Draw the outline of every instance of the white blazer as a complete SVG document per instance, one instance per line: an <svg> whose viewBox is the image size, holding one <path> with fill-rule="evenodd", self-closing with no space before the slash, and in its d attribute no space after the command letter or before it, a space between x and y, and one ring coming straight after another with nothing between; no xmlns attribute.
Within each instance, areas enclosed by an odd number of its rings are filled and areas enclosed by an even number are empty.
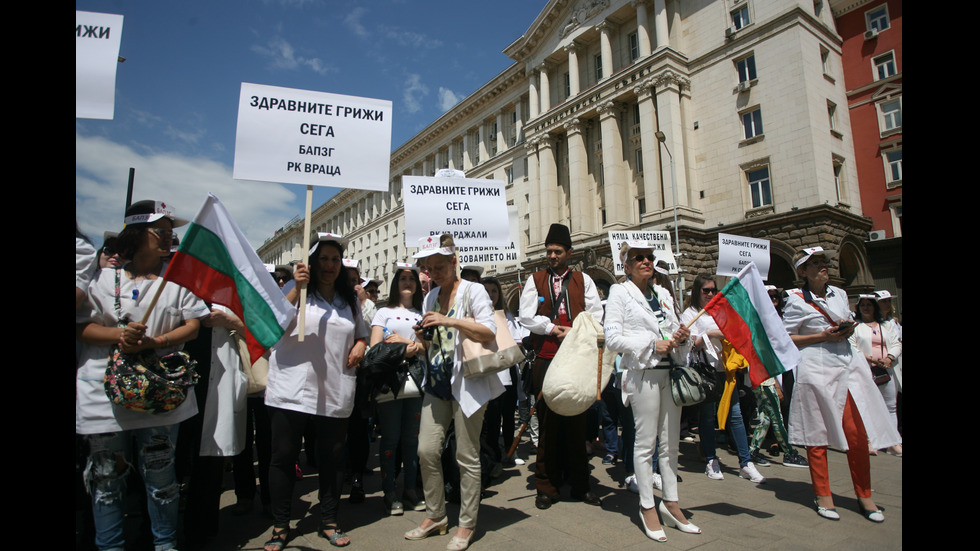
<svg viewBox="0 0 980 551"><path fill-rule="evenodd" d="M872 356L872 329L870 325L865 323L859 323L855 328L854 332L849 339L851 344L866 356ZM885 322L878 325L881 329L885 347L885 355L890 354L896 358L900 357L902 350L902 345L894 331L891 323Z"/></svg>
<svg viewBox="0 0 980 551"><path fill-rule="evenodd" d="M662 321L659 320L639 288L631 280L621 284L614 284L610 289L604 321L604 330L607 348L611 351L623 354L620 366L627 372L624 376L623 397L624 405L628 402L628 385L625 379L638 370L654 368L663 359L662 355L656 353L656 341L661 340L669 340L680 324L670 304L669 291L654 284L653 291L657 297L663 314ZM688 341L671 352L674 361L680 364L684 364L690 349L690 338Z"/></svg>

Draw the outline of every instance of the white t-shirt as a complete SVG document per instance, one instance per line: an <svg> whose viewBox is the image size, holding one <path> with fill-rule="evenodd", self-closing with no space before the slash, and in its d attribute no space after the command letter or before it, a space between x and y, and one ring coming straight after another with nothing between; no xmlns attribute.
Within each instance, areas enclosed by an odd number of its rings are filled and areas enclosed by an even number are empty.
<svg viewBox="0 0 980 551"><path fill-rule="evenodd" d="M331 303L311 291L307 296L304 342L298 342L298 315L287 330L287 334L275 345L270 356L268 382L265 397L266 405L298 412L336 418L348 418L353 408L356 379L356 367L347 369L348 356L356 340L368 338L367 327L358 312L357 317L338 293Z"/></svg>
<svg viewBox="0 0 980 551"><path fill-rule="evenodd" d="M111 404L104 390L104 378L111 346L84 345L76 374L76 433L81 434L95 434L176 424L195 415L198 410L194 393L190 391L183 403L172 411L155 414L134 411ZM159 336L180 326L185 320L201 318L209 314L209 310L203 301L185 288L175 283L167 282L146 323L148 336ZM105 268L98 272L89 286L88 301L76 313L76 323L93 322L106 327L115 327L118 320L114 304L116 269ZM124 270L120 269L120 302L122 317L131 321L140 321L159 286L164 283L162 279L135 281L128 278ZM161 357L181 349L182 345L154 350ZM167 270L164 262L160 275Z"/></svg>
<svg viewBox="0 0 980 551"><path fill-rule="evenodd" d="M400 336L414 342L417 336L413 327L421 321L422 315L420 311L412 309L408 309L400 307L384 307L378 310L372 322L372 326L386 327L391 331Z"/></svg>

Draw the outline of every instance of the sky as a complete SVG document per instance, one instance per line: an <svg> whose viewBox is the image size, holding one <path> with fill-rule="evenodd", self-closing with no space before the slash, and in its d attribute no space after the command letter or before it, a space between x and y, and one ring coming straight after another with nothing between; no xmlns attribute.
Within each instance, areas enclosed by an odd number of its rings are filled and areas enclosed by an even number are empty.
<svg viewBox="0 0 980 551"><path fill-rule="evenodd" d="M136 168L133 200L152 199L170 202L177 216L192 219L210 191L224 203L255 248L293 218L303 215L306 186L232 179L240 85L245 82L389 100L393 103L391 147L395 150L441 115L514 62L501 51L521 36L544 6L546 0L496 0L492 2L448 0L204 0L188 1L76 0L76 10L124 15L120 54L126 61L117 65L114 120L76 119L76 219L82 231L100 246L104 231L121 231L129 168ZM336 188L314 187L313 209L338 192Z"/></svg>

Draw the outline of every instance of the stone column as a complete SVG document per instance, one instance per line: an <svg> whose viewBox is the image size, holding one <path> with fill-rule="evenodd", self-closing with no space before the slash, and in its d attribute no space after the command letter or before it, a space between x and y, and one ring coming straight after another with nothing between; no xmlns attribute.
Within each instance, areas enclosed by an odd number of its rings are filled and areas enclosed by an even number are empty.
<svg viewBox="0 0 980 551"><path fill-rule="evenodd" d="M537 118L540 112L539 109L539 96L537 82L537 76L534 70L528 70L529 94L529 119L533 119Z"/></svg>
<svg viewBox="0 0 980 551"><path fill-rule="evenodd" d="M520 99L515 103L515 125L514 129L515 137L515 144L520 143L523 130L522 109L522 103Z"/></svg>
<svg viewBox="0 0 980 551"><path fill-rule="evenodd" d="M463 135L462 149L463 165L462 170L467 171L471 169L473 165L470 153L471 147L471 135L468 128Z"/></svg>
<svg viewBox="0 0 980 551"><path fill-rule="evenodd" d="M568 54L570 91L569 98L573 98L579 94L580 90L580 77L578 57L577 55L578 47L574 42L563 48Z"/></svg>
<svg viewBox="0 0 980 551"><path fill-rule="evenodd" d="M633 90L637 97L640 119L641 152L644 168L641 187L638 192L645 200L646 212L655 212L664 208L662 190L661 174L658 169L660 165L660 145L655 135L657 129L655 125L657 115L654 101L653 84L649 79Z"/></svg>
<svg viewBox="0 0 980 551"><path fill-rule="evenodd" d="M528 225L529 223L529 245L539 243L544 239L545 235L540 232L540 206L541 202L540 197L541 191L540 189L538 151L539 140L536 138L525 143L525 148L528 165L528 187L531 192L528 208L529 212Z"/></svg>
<svg viewBox="0 0 980 551"><path fill-rule="evenodd" d="M550 84L548 71L550 67L548 63L541 63L538 67L540 82L540 104L542 114L547 112L551 109L550 100Z"/></svg>
<svg viewBox="0 0 980 551"><path fill-rule="evenodd" d="M556 161L554 151L554 139L549 136L542 136L538 144L538 202L537 209L532 208L532 213L538 212L539 216L537 223L540 239L537 243L543 243L551 223L558 222L558 211L557 188L558 182Z"/></svg>
<svg viewBox="0 0 980 551"><path fill-rule="evenodd" d="M456 162L456 144L455 140L451 140L448 145L448 164L450 169L457 169Z"/></svg>
<svg viewBox="0 0 980 551"><path fill-rule="evenodd" d="M507 143L504 124L505 122L505 114L503 108L496 114L496 122L497 130L496 135L497 153L500 153L509 148L509 144Z"/></svg>
<svg viewBox="0 0 980 551"><path fill-rule="evenodd" d="M568 146L569 190L569 203L570 227L572 233L594 233L596 229L595 221L597 212L595 192L589 181L588 163L583 126L588 123L576 118L563 124L567 134Z"/></svg>
<svg viewBox="0 0 980 551"><path fill-rule="evenodd" d="M486 129L486 121L484 120L478 124L478 162L481 164L485 162L489 158L488 149L488 139Z"/></svg>
<svg viewBox="0 0 980 551"><path fill-rule="evenodd" d="M656 50L669 46L669 36L668 19L666 7L666 0L654 0L655 24Z"/></svg>
<svg viewBox="0 0 980 551"><path fill-rule="evenodd" d="M624 163L623 158L622 132L619 119L623 111L621 107L612 101L606 101L598 106L602 146L602 163L606 217L606 227L623 227L633 224L630 193L627 180L623 167Z"/></svg>
<svg viewBox="0 0 980 551"><path fill-rule="evenodd" d="M600 32L600 51L602 63L602 70L603 76L599 81L606 81L614 72L613 60L610 33L616 26L610 21L603 21L595 26L595 30Z"/></svg>
<svg viewBox="0 0 980 551"><path fill-rule="evenodd" d="M422 162L422 175L427 177L432 175L431 171L432 165L429 160L429 157L425 157Z"/></svg>
<svg viewBox="0 0 980 551"><path fill-rule="evenodd" d="M648 0L632 0L631 4L636 8L638 25L637 34L639 50L639 58L648 57L651 53L651 45L648 26L649 24L647 8L647 4Z"/></svg>
<svg viewBox="0 0 980 551"><path fill-rule="evenodd" d="M681 114L680 98L682 87L689 87L690 83L688 79L669 70L655 77L654 84L657 91L657 112L660 130L666 135L666 142L673 159L677 193L677 206L689 206L684 131ZM674 206L674 198L670 180L669 165L665 163L664 207L668 208Z"/></svg>

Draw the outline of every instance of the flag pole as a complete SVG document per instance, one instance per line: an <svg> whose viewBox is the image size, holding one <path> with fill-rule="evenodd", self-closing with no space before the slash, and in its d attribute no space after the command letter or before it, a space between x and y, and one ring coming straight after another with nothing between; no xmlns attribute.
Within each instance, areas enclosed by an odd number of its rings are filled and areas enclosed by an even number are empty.
<svg viewBox="0 0 980 551"><path fill-rule="evenodd" d="M303 265L308 264L308 259L310 244L312 199L313 197L313 186L308 184L306 194L303 249ZM298 329L298 341L303 343L305 331L305 308L307 293L307 285L303 283L300 287L300 295L298 303L299 310Z"/></svg>
<svg viewBox="0 0 980 551"><path fill-rule="evenodd" d="M703 308L702 308L695 317L691 320L684 326L686 329L690 329L690 328L701 315L702 315L707 311Z"/></svg>
<svg viewBox="0 0 980 551"><path fill-rule="evenodd" d="M162 291L167 282L165 276L160 278L161 279L161 283L148 306L146 311L140 323L143 325L145 325L152 311L155 306Z"/></svg>

